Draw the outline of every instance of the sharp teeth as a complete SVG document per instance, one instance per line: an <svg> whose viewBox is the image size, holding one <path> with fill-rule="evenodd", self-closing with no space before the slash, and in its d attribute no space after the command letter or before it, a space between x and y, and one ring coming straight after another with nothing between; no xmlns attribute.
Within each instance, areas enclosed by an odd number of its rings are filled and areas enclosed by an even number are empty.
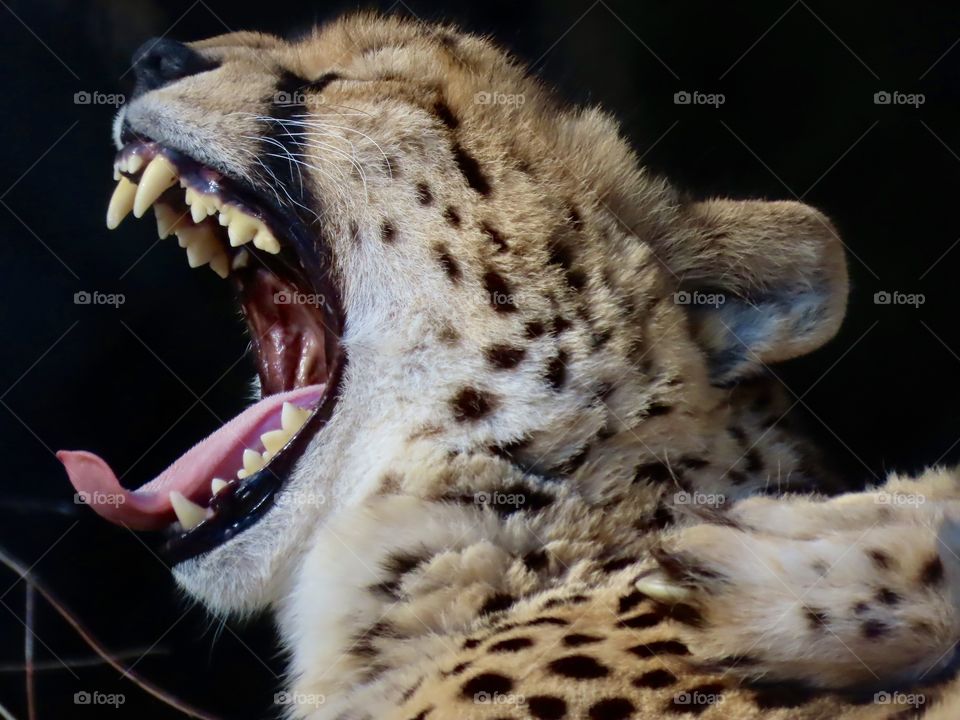
<svg viewBox="0 0 960 720"><path fill-rule="evenodd" d="M251 241L257 233L259 229L259 223L255 219L240 213L234 213L231 217L228 229L228 233L230 245L234 247L238 247Z"/></svg>
<svg viewBox="0 0 960 720"><path fill-rule="evenodd" d="M285 445L292 435L292 434L281 428L281 429L270 431L261 435L261 441L263 445L269 453L274 454L280 450Z"/></svg>
<svg viewBox="0 0 960 720"><path fill-rule="evenodd" d="M190 211L192 218L195 223L199 223L207 217L206 206L201 200L193 203L190 207Z"/></svg>
<svg viewBox="0 0 960 720"><path fill-rule="evenodd" d="M241 248L234 256L231 262L231 268L235 270L243 268L249 264L250 254L247 250Z"/></svg>
<svg viewBox="0 0 960 720"><path fill-rule="evenodd" d="M232 213L231 209L227 206L225 206L220 209L218 217L218 221L220 225L224 227L228 227L230 223L230 218Z"/></svg>
<svg viewBox="0 0 960 720"><path fill-rule="evenodd" d="M230 484L227 481L220 478L213 478L211 482L211 495L215 496Z"/></svg>
<svg viewBox="0 0 960 720"><path fill-rule="evenodd" d="M110 200L108 207L106 222L108 229L115 229L120 223L130 212L134 208L135 198L138 192L138 186L125 177L121 177L117 186Z"/></svg>
<svg viewBox="0 0 960 720"><path fill-rule="evenodd" d="M182 214L171 206L164 203L154 204L154 210L157 223L158 234L161 239L165 239L175 230L178 223L182 218Z"/></svg>
<svg viewBox="0 0 960 720"><path fill-rule="evenodd" d="M132 155L125 159L126 161L124 170L130 174L134 174L140 171L144 164L144 158L139 155Z"/></svg>
<svg viewBox="0 0 960 720"><path fill-rule="evenodd" d="M265 227L261 227L254 238L253 242L256 247L271 254L278 254L281 248L279 243L273 234Z"/></svg>
<svg viewBox="0 0 960 720"><path fill-rule="evenodd" d="M282 407L281 418L281 425L284 431L288 432L291 436L299 430L306 421L310 414L308 410L303 409L288 402L284 402Z"/></svg>
<svg viewBox="0 0 960 720"><path fill-rule="evenodd" d="M199 236L188 244L186 248L188 263L191 268L196 268L206 264L216 255L221 251L220 244L216 237L209 231Z"/></svg>
<svg viewBox="0 0 960 720"><path fill-rule="evenodd" d="M165 191L176 183L178 175L176 169L171 162L161 155L157 155L150 163L143 172L138 185L133 211L135 217L140 218L146 211L160 196Z"/></svg>
<svg viewBox="0 0 960 720"><path fill-rule="evenodd" d="M186 186L185 193L185 201L188 206L192 206L196 202L199 197L199 193L192 188ZM184 183L181 181L181 185Z"/></svg>
<svg viewBox="0 0 960 720"><path fill-rule="evenodd" d="M169 495L171 503L177 518L184 530L190 530L198 525L209 516L207 509L191 501L177 491L172 491Z"/></svg>
<svg viewBox="0 0 960 720"><path fill-rule="evenodd" d="M225 279L229 276L230 270L230 259L225 252L221 252L210 259L210 267L217 275L223 279ZM220 249L218 242L218 250Z"/></svg>
<svg viewBox="0 0 960 720"><path fill-rule="evenodd" d="M247 474L251 474L261 469L265 463L260 453L250 449L245 449L243 455L243 469Z"/></svg>

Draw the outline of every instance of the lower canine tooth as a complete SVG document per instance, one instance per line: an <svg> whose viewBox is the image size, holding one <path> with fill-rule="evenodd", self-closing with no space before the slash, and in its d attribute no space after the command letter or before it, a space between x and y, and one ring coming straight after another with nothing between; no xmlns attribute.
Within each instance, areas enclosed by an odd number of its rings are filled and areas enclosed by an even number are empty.
<svg viewBox="0 0 960 720"><path fill-rule="evenodd" d="M138 186L125 177L121 177L117 186L110 200L108 208L106 222L108 229L115 229L120 223L130 212L133 209Z"/></svg>
<svg viewBox="0 0 960 720"><path fill-rule="evenodd" d="M193 502L177 491L172 491L169 495L172 506L178 520L185 530L189 530L195 527L208 517L207 509Z"/></svg>
<svg viewBox="0 0 960 720"><path fill-rule="evenodd" d="M287 442L290 438L293 435L282 429L267 432L261 435L261 441L268 452L274 454L280 450Z"/></svg>
<svg viewBox="0 0 960 720"><path fill-rule="evenodd" d="M170 187L176 183L178 175L177 171L171 162L161 155L157 155L150 163L143 172L138 185L133 210L134 217L141 218L148 208Z"/></svg>
<svg viewBox="0 0 960 720"><path fill-rule="evenodd" d="M175 229L182 216L180 212L171 206L164 203L154 204L154 211L157 223L158 234L161 240L167 238Z"/></svg>

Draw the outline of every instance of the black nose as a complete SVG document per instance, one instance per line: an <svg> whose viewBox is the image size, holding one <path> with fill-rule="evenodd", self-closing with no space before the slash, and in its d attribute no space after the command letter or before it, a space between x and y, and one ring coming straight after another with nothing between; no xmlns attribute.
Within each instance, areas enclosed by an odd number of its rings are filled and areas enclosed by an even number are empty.
<svg viewBox="0 0 960 720"><path fill-rule="evenodd" d="M133 54L133 67L136 80L134 92L135 96L148 92L185 77L216 68L217 63L207 59L194 50L177 41L161 38L154 38L141 45Z"/></svg>

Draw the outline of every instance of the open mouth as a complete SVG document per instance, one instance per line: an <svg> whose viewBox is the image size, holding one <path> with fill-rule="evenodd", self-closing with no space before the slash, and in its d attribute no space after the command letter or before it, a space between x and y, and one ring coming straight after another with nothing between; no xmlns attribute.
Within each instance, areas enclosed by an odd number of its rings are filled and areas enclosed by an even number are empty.
<svg viewBox="0 0 960 720"><path fill-rule="evenodd" d="M170 535L165 550L173 563L207 552L255 523L273 504L297 460L332 413L345 360L339 342L344 320L329 272L329 258L302 222L258 191L201 164L175 150L149 141L132 140L118 153L113 169L118 184L108 207L107 226L113 230L129 213L140 218L152 207L161 239L175 235L191 267L208 267L233 285L249 327L263 398L198 443L154 479L134 491L125 490L106 461L87 451L62 451L58 454L80 498L107 520L138 530L164 530Z"/></svg>

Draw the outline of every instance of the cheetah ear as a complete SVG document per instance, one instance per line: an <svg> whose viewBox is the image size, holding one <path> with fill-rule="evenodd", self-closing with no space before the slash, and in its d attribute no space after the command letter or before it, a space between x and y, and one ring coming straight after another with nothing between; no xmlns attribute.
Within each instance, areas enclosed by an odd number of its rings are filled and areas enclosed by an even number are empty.
<svg viewBox="0 0 960 720"><path fill-rule="evenodd" d="M824 344L837 332L845 313L848 285L843 246L832 224L821 212L799 202L785 202L710 200L687 207L691 232L666 250L666 261L680 282L676 302L687 301L696 337L708 353L712 383L726 386L760 370L762 366L808 353Z"/></svg>

